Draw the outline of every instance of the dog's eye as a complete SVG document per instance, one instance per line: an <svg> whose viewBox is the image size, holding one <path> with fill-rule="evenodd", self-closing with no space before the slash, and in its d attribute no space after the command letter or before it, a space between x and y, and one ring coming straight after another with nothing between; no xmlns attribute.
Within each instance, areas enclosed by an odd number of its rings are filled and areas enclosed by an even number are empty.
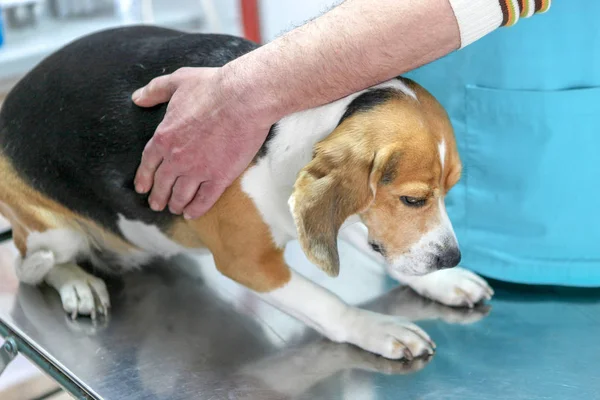
<svg viewBox="0 0 600 400"><path fill-rule="evenodd" d="M404 205L411 207L420 207L424 206L426 202L426 198L420 198L405 196L401 196L400 199Z"/></svg>

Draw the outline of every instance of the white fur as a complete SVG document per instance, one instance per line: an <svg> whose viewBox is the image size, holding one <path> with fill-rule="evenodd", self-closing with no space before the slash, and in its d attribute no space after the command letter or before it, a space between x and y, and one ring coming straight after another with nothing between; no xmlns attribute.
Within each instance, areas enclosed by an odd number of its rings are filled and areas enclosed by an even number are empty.
<svg viewBox="0 0 600 400"><path fill-rule="evenodd" d="M296 273L292 271L292 276L289 282L283 287L262 295L265 300L308 325L335 342L345 342L353 344L373 353L381 355L387 358L397 359L433 353L434 345L428 335L418 327L402 317L393 317L375 313L349 306L331 292Z"/></svg>
<svg viewBox="0 0 600 400"><path fill-rule="evenodd" d="M458 247L458 240L455 233L450 219L448 215L446 210L444 198L440 197L439 202L439 206L438 206L440 213L440 226L450 237L451 244L452 244Z"/></svg>
<svg viewBox="0 0 600 400"><path fill-rule="evenodd" d="M140 221L130 220L119 214L118 226L125 238L130 242L141 249L141 251L132 251L126 254L118 254L119 258L123 265L134 267L143 265L149 261L153 257L169 258L183 253L205 254L209 252L206 248L192 249L182 246L169 238L156 226L144 223Z"/></svg>
<svg viewBox="0 0 600 400"><path fill-rule="evenodd" d="M372 249L368 242L368 229L364 223L359 222L340 230L339 235L340 239L356 248L362 253L368 256L376 262L376 264L368 264L369 266L373 266L380 272L385 272L384 266L386 262L385 258L379 253Z"/></svg>
<svg viewBox="0 0 600 400"><path fill-rule="evenodd" d="M80 255L89 254L90 250L89 244L86 238L78 232L73 230L60 228L62 229L52 229L41 233L36 231L29 234L27 238L27 256L42 250L51 250L54 256L55 263L62 263L73 262Z"/></svg>
<svg viewBox="0 0 600 400"><path fill-rule="evenodd" d="M451 243L458 246L458 243L453 227L446 210L444 198L440 196L438 205L440 213L440 224L441 228L447 232L451 237ZM438 147L439 152L442 171L442 176L446 176L444 172L447 147L444 139L442 139Z"/></svg>
<svg viewBox="0 0 600 400"><path fill-rule="evenodd" d="M125 238L130 242L141 249L151 254L168 258L187 251L184 247L176 243L170 239L156 226L133 220L129 220L119 213L118 227Z"/></svg>
<svg viewBox="0 0 600 400"><path fill-rule="evenodd" d="M32 285L36 285L42 282L47 273L54 267L55 263L54 253L48 250L40 250L29 254L23 260L20 254L16 257L15 264L15 273L20 282Z"/></svg>
<svg viewBox="0 0 600 400"><path fill-rule="evenodd" d="M458 247L452 227L440 221L438 225L422 236L416 243L412 245L409 251L395 258L390 264L390 269L404 274L421 275L433 272L437 269L434 259L439 253L440 247L451 246Z"/></svg>
<svg viewBox="0 0 600 400"><path fill-rule="evenodd" d="M264 220L270 228L275 243L282 247L289 241L297 237L296 229L288 201L294 202L291 197L295 181L300 170L312 160L314 145L326 137L334 130L349 104L357 97L366 91L361 91L354 94L323 106L296 113L282 119L278 124L277 133L269 143L268 153L246 172L242 179L242 188L253 200ZM399 80L395 79L373 87L374 88L395 88L415 99L416 95L406 84Z"/></svg>
<svg viewBox="0 0 600 400"><path fill-rule="evenodd" d="M438 147L440 159L442 170L443 171L445 166L446 150L446 145L444 140L443 138L438 146Z"/></svg>

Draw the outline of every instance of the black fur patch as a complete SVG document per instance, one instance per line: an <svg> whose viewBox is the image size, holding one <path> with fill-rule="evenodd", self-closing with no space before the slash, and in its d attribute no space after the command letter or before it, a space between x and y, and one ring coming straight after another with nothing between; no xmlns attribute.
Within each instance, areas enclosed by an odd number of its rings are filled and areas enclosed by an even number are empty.
<svg viewBox="0 0 600 400"><path fill-rule="evenodd" d="M369 90L355 98L347 107L345 112L339 121L338 125L351 116L357 113L368 111L378 106L395 97L401 96L403 94L394 88L381 88L379 89L373 89Z"/></svg>
<svg viewBox="0 0 600 400"><path fill-rule="evenodd" d="M157 27L131 26L103 31L77 40L49 56L20 81L7 97L0 112L0 150L12 163L20 176L34 188L68 208L93 220L119 235L117 224L118 215L163 227L174 219L168 211L157 213L148 208L147 196L135 193L133 182L143 149L165 114L166 105L149 108L139 108L129 99L133 91L160 75L171 73L181 67L219 67L259 46L249 41L228 35L192 34Z"/></svg>

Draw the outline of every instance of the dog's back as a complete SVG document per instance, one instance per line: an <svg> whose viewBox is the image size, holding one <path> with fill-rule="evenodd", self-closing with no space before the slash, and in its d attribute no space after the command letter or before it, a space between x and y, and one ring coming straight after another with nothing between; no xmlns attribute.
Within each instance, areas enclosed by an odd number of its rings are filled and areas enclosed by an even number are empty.
<svg viewBox="0 0 600 400"><path fill-rule="evenodd" d="M117 215L163 227L174 218L167 212L157 213L148 208L146 196L138 195L133 188L133 180L143 149L164 116L166 105L145 109L135 106L131 100L131 93L157 76L171 73L183 66L217 67L221 66L257 47L254 43L235 37L223 35L191 34L155 27L138 26L114 29L93 34L75 41L47 58L18 83L6 99L0 114L0 166L11 171L3 170L0 179L0 202L17 188L12 181L16 179L69 210L92 220L115 234L120 234L117 224ZM11 174L19 177L8 178Z"/></svg>

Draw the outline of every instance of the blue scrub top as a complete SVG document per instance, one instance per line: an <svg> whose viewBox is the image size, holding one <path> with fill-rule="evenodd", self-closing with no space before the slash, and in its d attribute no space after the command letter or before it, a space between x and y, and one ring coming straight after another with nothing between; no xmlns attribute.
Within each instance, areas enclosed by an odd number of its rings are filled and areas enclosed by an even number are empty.
<svg viewBox="0 0 600 400"><path fill-rule="evenodd" d="M463 252L463 266L489 277L520 283L580 286L600 286L600 23L600 1L570 0L554 2L548 13L522 20L513 28L502 28L473 44L440 60L407 74L435 95L449 113L454 127L464 168L461 182L448 194L447 207Z"/></svg>
<svg viewBox="0 0 600 400"><path fill-rule="evenodd" d="M2 7L0 7L0 46L1 48L4 42L3 35L3 22Z"/></svg>

